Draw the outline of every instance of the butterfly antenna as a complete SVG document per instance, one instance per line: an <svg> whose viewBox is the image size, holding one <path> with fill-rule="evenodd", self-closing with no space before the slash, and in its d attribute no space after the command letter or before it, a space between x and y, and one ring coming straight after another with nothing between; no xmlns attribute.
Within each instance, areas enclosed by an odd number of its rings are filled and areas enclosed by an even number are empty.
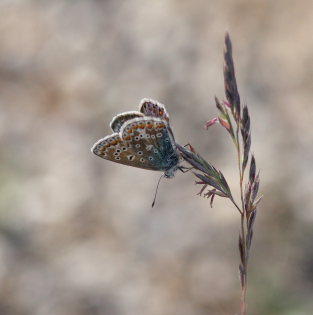
<svg viewBox="0 0 313 315"><path fill-rule="evenodd" d="M161 180L164 176L164 174L162 174L159 179L158 182L155 193L154 199L152 205L152 209L154 207L156 199L158 188Z"/></svg>

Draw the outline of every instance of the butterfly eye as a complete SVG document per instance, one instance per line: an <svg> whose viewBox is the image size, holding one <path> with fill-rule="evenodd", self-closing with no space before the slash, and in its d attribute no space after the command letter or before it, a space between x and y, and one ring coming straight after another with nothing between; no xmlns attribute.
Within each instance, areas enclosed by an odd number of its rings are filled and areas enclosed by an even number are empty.
<svg viewBox="0 0 313 315"><path fill-rule="evenodd" d="M136 144L135 146L136 148L140 148L140 144Z"/></svg>
<svg viewBox="0 0 313 315"><path fill-rule="evenodd" d="M169 142L169 139L165 139L165 142Z"/></svg>
<svg viewBox="0 0 313 315"><path fill-rule="evenodd" d="M144 134L140 134L140 138L144 138Z"/></svg>
<svg viewBox="0 0 313 315"><path fill-rule="evenodd" d="M143 155L143 152L142 151L138 151L137 154L139 155Z"/></svg>
<svg viewBox="0 0 313 315"><path fill-rule="evenodd" d="M162 137L162 133L158 132L160 133L158 133L155 135L159 138Z"/></svg>
<svg viewBox="0 0 313 315"><path fill-rule="evenodd" d="M121 160L121 159L118 155L117 157L116 155L115 160Z"/></svg>
<svg viewBox="0 0 313 315"><path fill-rule="evenodd" d="M152 158L154 157L150 156L147 158L151 161L154 159Z"/></svg>
<svg viewBox="0 0 313 315"><path fill-rule="evenodd" d="M135 141L139 141L140 137L139 139L139 136L135 136Z"/></svg>
<svg viewBox="0 0 313 315"><path fill-rule="evenodd" d="M141 157L140 162L144 162L145 160L146 159L142 158Z"/></svg>
<svg viewBox="0 0 313 315"><path fill-rule="evenodd" d="M116 152L119 153L122 151L120 149L116 149Z"/></svg>
<svg viewBox="0 0 313 315"><path fill-rule="evenodd" d="M122 151L127 151L127 147L122 147Z"/></svg>
<svg viewBox="0 0 313 315"><path fill-rule="evenodd" d="M158 153L158 150L156 149L154 149L154 153Z"/></svg>
<svg viewBox="0 0 313 315"><path fill-rule="evenodd" d="M150 136L149 134L146 134L146 137L147 139L151 137Z"/></svg>
<svg viewBox="0 0 313 315"><path fill-rule="evenodd" d="M151 139L155 139L155 135L151 135Z"/></svg>
<svg viewBox="0 0 313 315"><path fill-rule="evenodd" d="M119 156L119 153L118 152L114 152L113 156L114 155L115 156Z"/></svg>

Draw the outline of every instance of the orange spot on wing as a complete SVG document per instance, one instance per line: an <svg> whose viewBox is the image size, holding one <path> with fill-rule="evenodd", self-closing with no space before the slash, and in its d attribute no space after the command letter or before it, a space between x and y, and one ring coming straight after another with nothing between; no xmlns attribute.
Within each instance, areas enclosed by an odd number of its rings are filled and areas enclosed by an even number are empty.
<svg viewBox="0 0 313 315"><path fill-rule="evenodd" d="M140 127L142 129L144 129L146 125L144 122Z"/></svg>
<svg viewBox="0 0 313 315"><path fill-rule="evenodd" d="M117 143L117 141L115 140L111 142L111 145L116 145Z"/></svg>
<svg viewBox="0 0 313 315"><path fill-rule="evenodd" d="M131 135L130 137L129 135L125 137L125 140L131 140Z"/></svg>
<svg viewBox="0 0 313 315"><path fill-rule="evenodd" d="M152 124L148 124L147 127L148 128L150 129L154 126Z"/></svg>
<svg viewBox="0 0 313 315"><path fill-rule="evenodd" d="M131 130L130 128L128 132L129 134L133 132L132 129Z"/></svg>
<svg viewBox="0 0 313 315"><path fill-rule="evenodd" d="M137 124L133 126L134 129L138 129L138 125Z"/></svg>

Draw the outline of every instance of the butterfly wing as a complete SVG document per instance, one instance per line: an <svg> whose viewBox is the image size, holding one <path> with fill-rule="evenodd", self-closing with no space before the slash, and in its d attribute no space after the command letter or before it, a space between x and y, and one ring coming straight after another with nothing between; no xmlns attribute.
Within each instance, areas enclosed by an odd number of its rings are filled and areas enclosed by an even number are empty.
<svg viewBox="0 0 313 315"><path fill-rule="evenodd" d="M118 163L135 167L152 170L168 171L176 168L179 162L179 159L173 134L169 125L169 116L164 105L156 101L149 99L143 99L140 104L140 112L132 111L119 114L112 119L110 126L115 133L97 141L92 148L92 152L102 158Z"/></svg>
<svg viewBox="0 0 313 315"><path fill-rule="evenodd" d="M120 136L118 133L115 133L97 141L92 148L91 151L98 156L104 159L118 163L135 167L152 170L159 170L152 165L148 164L143 161L140 161L140 157L133 149L131 143L120 138Z"/></svg>
<svg viewBox="0 0 313 315"><path fill-rule="evenodd" d="M130 144L132 149L136 153L135 160L139 159L139 162L150 167L150 169L157 169L161 171L166 171L177 165L179 161L179 157L176 148L175 141L167 121L159 118L149 117L145 117L141 118L135 118L126 122L121 128L120 132L120 136L125 142Z"/></svg>
<svg viewBox="0 0 313 315"><path fill-rule="evenodd" d="M119 132L122 125L128 120L132 119L136 117L143 117L144 115L143 113L135 111L128 111L130 112L126 112L116 115L118 116L113 117L112 122L111 120L110 126L113 131L117 133Z"/></svg>
<svg viewBox="0 0 313 315"><path fill-rule="evenodd" d="M167 121L168 123L169 119L169 116L165 108L165 106L157 101L150 99L144 98L140 103L140 112L147 116L153 117L160 118Z"/></svg>
<svg viewBox="0 0 313 315"><path fill-rule="evenodd" d="M118 163L135 167L152 170L167 171L178 164L179 159L174 139L168 127L168 122L159 118L147 117L128 119L120 129L120 133L115 133L104 138L95 143L92 148L92 152L102 158Z"/></svg>

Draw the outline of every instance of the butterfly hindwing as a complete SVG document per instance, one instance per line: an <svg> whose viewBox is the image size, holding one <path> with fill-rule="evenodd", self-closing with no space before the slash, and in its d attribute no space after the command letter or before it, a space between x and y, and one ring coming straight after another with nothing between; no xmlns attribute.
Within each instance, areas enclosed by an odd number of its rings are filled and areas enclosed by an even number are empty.
<svg viewBox="0 0 313 315"><path fill-rule="evenodd" d="M121 128L120 135L126 142L131 144L132 148L141 162L147 164L152 168L165 171L171 168L178 163L179 160L174 139L168 125L167 121L159 118L149 117L145 117L141 118L136 118L126 122Z"/></svg>

